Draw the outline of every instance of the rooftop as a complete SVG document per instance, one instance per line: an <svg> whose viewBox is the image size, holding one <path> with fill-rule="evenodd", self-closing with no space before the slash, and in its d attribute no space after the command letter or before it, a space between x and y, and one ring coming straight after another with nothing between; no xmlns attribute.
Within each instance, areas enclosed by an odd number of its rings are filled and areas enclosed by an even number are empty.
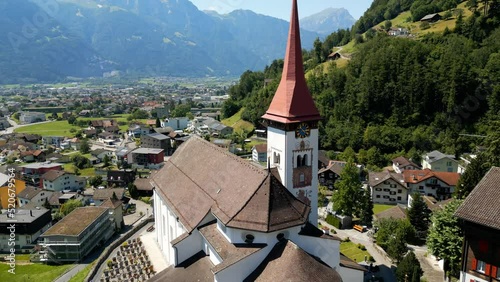
<svg viewBox="0 0 500 282"><path fill-rule="evenodd" d="M416 184L431 178L435 177L442 181L451 186L456 186L460 178L460 174L452 172L447 172L433 171L429 169L422 170L405 170L402 174L404 178L405 182L410 183Z"/></svg>
<svg viewBox="0 0 500 282"><path fill-rule="evenodd" d="M42 179L49 181L53 181L62 176L66 174L66 173L67 172L63 171L50 170L41 176Z"/></svg>
<svg viewBox="0 0 500 282"><path fill-rule="evenodd" d="M63 166L63 164L59 163L44 162L42 163L34 163L26 164L19 167L25 168L32 169L50 168L53 168L59 166Z"/></svg>
<svg viewBox="0 0 500 282"><path fill-rule="evenodd" d="M478 224L495 229L500 230L500 167L492 167L488 172L476 186L462 204L461 204L454 215L458 217L470 222Z"/></svg>
<svg viewBox="0 0 500 282"><path fill-rule="evenodd" d="M139 148L133 151L132 152L132 153L139 154L158 154L164 151L163 149L145 148Z"/></svg>
<svg viewBox="0 0 500 282"><path fill-rule="evenodd" d="M210 260L210 257L203 252L199 252L192 257L177 266L178 267L171 266L164 270L160 272L147 281L152 282L174 281L179 282L190 282L194 281L201 282L214 282L214 276L210 269L214 266L213 265Z"/></svg>
<svg viewBox="0 0 500 282"><path fill-rule="evenodd" d="M404 188L406 188L405 182L403 176L403 174L396 173L394 172L385 171L381 172L370 172L369 175L369 184L372 188L390 179Z"/></svg>
<svg viewBox="0 0 500 282"><path fill-rule="evenodd" d="M10 218L8 213L4 212L0 214L0 223L11 223L15 220L18 223L30 223L34 221L43 215L48 212L50 213L50 210L42 208L38 209L33 209L29 210L27 209L18 208L15 213L13 217L14 218Z"/></svg>
<svg viewBox="0 0 500 282"><path fill-rule="evenodd" d="M171 138L163 134L159 133L153 133L151 134L146 135L146 136L159 140L167 140Z"/></svg>
<svg viewBox="0 0 500 282"><path fill-rule="evenodd" d="M444 158L448 158L452 160L455 160L455 156L453 155L446 155L436 150L434 151L433 151L424 155L424 159L427 160L428 163L431 163L440 160Z"/></svg>
<svg viewBox="0 0 500 282"><path fill-rule="evenodd" d="M68 236L77 236L83 232L87 228L104 213L108 212L108 208L98 207L81 207L74 210L53 226L44 233L43 232L42 236L53 236L57 235Z"/></svg>

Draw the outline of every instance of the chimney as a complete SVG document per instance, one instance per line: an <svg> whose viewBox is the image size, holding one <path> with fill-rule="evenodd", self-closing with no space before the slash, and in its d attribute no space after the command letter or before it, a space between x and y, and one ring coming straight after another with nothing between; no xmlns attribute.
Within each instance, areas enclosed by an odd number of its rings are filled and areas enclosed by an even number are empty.
<svg viewBox="0 0 500 282"><path fill-rule="evenodd" d="M30 216L33 217L32 210L30 210Z"/></svg>

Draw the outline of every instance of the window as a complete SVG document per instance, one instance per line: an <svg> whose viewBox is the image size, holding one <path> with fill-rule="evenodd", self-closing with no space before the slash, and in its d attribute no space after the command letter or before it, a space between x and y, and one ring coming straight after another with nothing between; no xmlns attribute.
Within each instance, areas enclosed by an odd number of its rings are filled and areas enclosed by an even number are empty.
<svg viewBox="0 0 500 282"><path fill-rule="evenodd" d="M31 244L31 236L27 235L29 236L26 236L26 242L27 244Z"/></svg>
<svg viewBox="0 0 500 282"><path fill-rule="evenodd" d="M388 199L390 197L386 195L383 196L384 199Z"/></svg>
<svg viewBox="0 0 500 282"><path fill-rule="evenodd" d="M432 184L437 184L437 179L433 178L434 179L430 179L429 183Z"/></svg>
<svg viewBox="0 0 500 282"><path fill-rule="evenodd" d="M419 190L424 190L424 186L419 186Z"/></svg>
<svg viewBox="0 0 500 282"><path fill-rule="evenodd" d="M375 188L375 191L382 191L382 189L380 188Z"/></svg>
<svg viewBox="0 0 500 282"><path fill-rule="evenodd" d="M448 162L447 163L448 168L450 166L452 166L452 162L450 161Z"/></svg>
<svg viewBox="0 0 500 282"><path fill-rule="evenodd" d="M398 189L398 193L401 194L402 193L402 189Z"/></svg>
<svg viewBox="0 0 500 282"><path fill-rule="evenodd" d="M402 199L399 195L397 198L398 201L401 201Z"/></svg>
<svg viewBox="0 0 500 282"><path fill-rule="evenodd" d="M395 184L391 184L390 187L392 188L396 188L396 185Z"/></svg>
<svg viewBox="0 0 500 282"><path fill-rule="evenodd" d="M500 279L500 267L496 267L496 273L493 273L493 276L497 275L495 276L497 277L495 278Z"/></svg>
<svg viewBox="0 0 500 282"><path fill-rule="evenodd" d="M299 178L299 182L302 184L306 183L305 182L305 177L304 173L300 173Z"/></svg>
<svg viewBox="0 0 500 282"><path fill-rule="evenodd" d="M392 191L391 190L390 195L396 195L396 192Z"/></svg>
<svg viewBox="0 0 500 282"><path fill-rule="evenodd" d="M376 198L380 198L380 195L376 195Z"/></svg>
<svg viewBox="0 0 500 282"><path fill-rule="evenodd" d="M486 267L486 263L483 261L477 260L476 268L475 270L481 273L485 273Z"/></svg>

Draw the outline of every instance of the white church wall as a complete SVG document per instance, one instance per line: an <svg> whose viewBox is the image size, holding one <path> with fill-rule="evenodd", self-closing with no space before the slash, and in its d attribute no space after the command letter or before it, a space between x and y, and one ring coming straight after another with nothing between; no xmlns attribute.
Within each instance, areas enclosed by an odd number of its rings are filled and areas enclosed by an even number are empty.
<svg viewBox="0 0 500 282"><path fill-rule="evenodd" d="M253 243L263 243L274 246L278 242L277 235L283 233L287 239L292 239L294 235L299 233L301 229L301 226L298 226L283 230L267 233L245 230L227 227L225 229L225 233L221 228L222 223L219 223L218 226L219 231L226 237L230 243L236 244L241 243L245 243L246 235L249 234L253 235L255 239L254 239Z"/></svg>
<svg viewBox="0 0 500 282"><path fill-rule="evenodd" d="M271 246L269 245L256 253L253 254L240 261L221 271L215 274L214 279L215 282L227 282L242 281L256 269L260 264L267 256L274 246L274 244Z"/></svg>
<svg viewBox="0 0 500 282"><path fill-rule="evenodd" d="M197 253L203 250L203 238L196 228L189 236L180 242L176 244L174 248L176 249L177 257L177 264L181 263L188 259Z"/></svg>
<svg viewBox="0 0 500 282"><path fill-rule="evenodd" d="M306 236L299 236L294 242L300 247L308 253L314 256L318 257L328 265L333 268L338 267L340 262L340 245L339 241ZM343 280L346 281L357 281L355 280Z"/></svg>
<svg viewBox="0 0 500 282"><path fill-rule="evenodd" d="M209 256L210 260L211 261L213 265L217 265L221 263L222 261L222 259L210 244L205 240L204 241L203 246L204 244L204 249L205 253Z"/></svg>
<svg viewBox="0 0 500 282"><path fill-rule="evenodd" d="M340 267L340 266L336 268L337 271L340 275L343 281L359 281L359 282L363 281L364 277L364 272L362 271L344 267Z"/></svg>

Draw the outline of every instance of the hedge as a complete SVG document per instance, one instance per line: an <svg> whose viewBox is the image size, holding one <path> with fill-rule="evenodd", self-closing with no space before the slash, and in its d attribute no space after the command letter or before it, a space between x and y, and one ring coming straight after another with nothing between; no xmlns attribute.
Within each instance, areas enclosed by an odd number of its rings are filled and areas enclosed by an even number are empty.
<svg viewBox="0 0 500 282"><path fill-rule="evenodd" d="M327 214L326 221L327 223L337 228L337 229L341 229L342 224L341 223L339 219L333 215L329 214L328 216Z"/></svg>

